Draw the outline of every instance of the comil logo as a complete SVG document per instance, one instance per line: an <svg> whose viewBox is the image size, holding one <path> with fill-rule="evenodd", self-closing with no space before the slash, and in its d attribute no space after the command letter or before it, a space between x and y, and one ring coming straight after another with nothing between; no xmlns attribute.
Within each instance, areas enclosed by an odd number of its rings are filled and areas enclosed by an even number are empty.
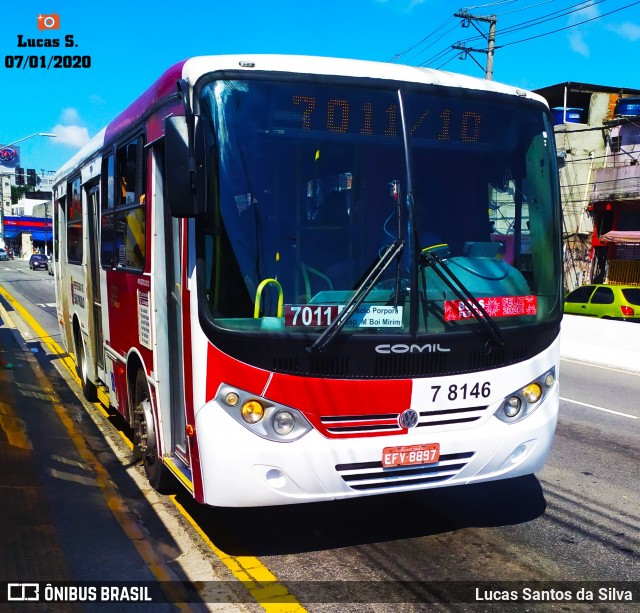
<svg viewBox="0 0 640 613"><path fill-rule="evenodd" d="M38 14L38 26L39 30L55 30L60 29L60 15L53 13L51 14Z"/></svg>

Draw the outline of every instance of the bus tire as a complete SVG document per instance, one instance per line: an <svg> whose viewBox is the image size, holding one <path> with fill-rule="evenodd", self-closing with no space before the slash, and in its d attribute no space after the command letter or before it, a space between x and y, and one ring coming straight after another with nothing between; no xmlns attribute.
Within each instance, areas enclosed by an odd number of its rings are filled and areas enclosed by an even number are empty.
<svg viewBox="0 0 640 613"><path fill-rule="evenodd" d="M88 377L88 370L84 344L81 337L81 330L77 329L74 337L76 360L76 366L77 374L80 380L82 391L84 396L89 402L93 402L97 401L97 389L95 385Z"/></svg>
<svg viewBox="0 0 640 613"><path fill-rule="evenodd" d="M169 491L172 484L172 476L161 460L157 440L157 433L145 372L141 369L136 372L134 395L134 444L133 455L135 460L140 460L150 485L161 494Z"/></svg>

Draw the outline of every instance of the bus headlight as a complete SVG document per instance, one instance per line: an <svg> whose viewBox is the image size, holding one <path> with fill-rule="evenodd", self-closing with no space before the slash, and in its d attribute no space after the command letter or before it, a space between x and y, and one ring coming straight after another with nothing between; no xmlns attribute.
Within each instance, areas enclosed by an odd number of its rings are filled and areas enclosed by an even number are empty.
<svg viewBox="0 0 640 613"><path fill-rule="evenodd" d="M274 431L281 436L287 436L292 432L295 426L295 420L292 414L288 411L283 410L276 413L275 414L272 421Z"/></svg>
<svg viewBox="0 0 640 613"><path fill-rule="evenodd" d="M521 399L517 396L511 396L506 402L504 408L504 412L507 417L512 418L516 416L520 412L522 405Z"/></svg>
<svg viewBox="0 0 640 613"><path fill-rule="evenodd" d="M302 412L296 409L273 402L265 398L256 396L238 388L224 384L221 385L215 398L220 408L237 422L258 436L272 441L283 442L291 442L299 439L313 428Z"/></svg>
<svg viewBox="0 0 640 613"><path fill-rule="evenodd" d="M497 418L506 423L516 423L533 412L545 397L556 381L555 372L555 367L548 371L525 386L511 394L508 395L495 414Z"/></svg>

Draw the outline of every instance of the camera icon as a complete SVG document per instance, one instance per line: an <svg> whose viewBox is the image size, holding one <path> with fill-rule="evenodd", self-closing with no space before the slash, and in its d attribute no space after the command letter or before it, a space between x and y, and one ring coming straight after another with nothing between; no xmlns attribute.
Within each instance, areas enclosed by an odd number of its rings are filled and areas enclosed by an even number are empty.
<svg viewBox="0 0 640 613"><path fill-rule="evenodd" d="M38 14L38 29L42 31L43 30L54 30L60 28L60 15L54 13L50 14Z"/></svg>

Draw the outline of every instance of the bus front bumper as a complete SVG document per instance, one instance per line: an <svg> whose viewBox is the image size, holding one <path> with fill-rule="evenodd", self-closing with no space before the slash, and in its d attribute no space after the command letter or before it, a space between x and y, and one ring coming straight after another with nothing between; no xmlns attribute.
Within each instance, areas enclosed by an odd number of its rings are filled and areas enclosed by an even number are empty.
<svg viewBox="0 0 640 613"><path fill-rule="evenodd" d="M313 430L295 442L275 442L259 437L233 420L215 401L209 402L196 413L196 424L205 503L216 506L231 507L266 506L333 500L385 493L404 492L482 482L531 474L541 469L550 450L556 425L559 401L557 382L534 412L518 423L506 424L493 416L479 426L436 433L330 439ZM440 443L440 459L437 463L384 469L381 464L383 448L430 443Z"/></svg>

